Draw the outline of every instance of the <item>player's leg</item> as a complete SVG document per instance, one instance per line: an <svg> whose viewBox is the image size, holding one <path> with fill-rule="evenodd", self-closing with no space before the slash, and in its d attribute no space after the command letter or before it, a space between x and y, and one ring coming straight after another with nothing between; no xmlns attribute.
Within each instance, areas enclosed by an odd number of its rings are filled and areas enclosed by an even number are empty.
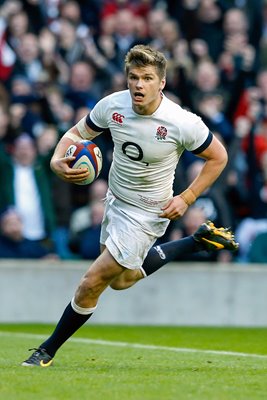
<svg viewBox="0 0 267 400"><path fill-rule="evenodd" d="M115 290L121 290L126 289L134 285L138 281L158 270L166 264L174 260L178 260L181 255L188 253L192 253L200 251L204 249L202 244L199 243L191 236L182 239L165 243L161 245L153 246L149 251L140 269L131 270L129 269L124 270L122 274L117 277L111 282L110 287Z"/></svg>
<svg viewBox="0 0 267 400"><path fill-rule="evenodd" d="M114 278L122 273L124 268L119 265L112 256L107 249L106 249L91 266L81 280L80 284L76 291L75 295L64 311L52 335L45 341L35 351L28 359L21 364L24 366L41 366L43 367L50 366L53 358L56 352L68 338L69 338L90 318L96 308L98 299L101 294Z"/></svg>
<svg viewBox="0 0 267 400"><path fill-rule="evenodd" d="M126 270L112 281L110 286L116 290L121 290L126 289L134 285L139 280L155 272L166 264L174 260L179 260L179 257L185 254L193 253L205 250L210 251L225 249L232 251L238 250L238 243L235 243L234 236L230 230L226 228L216 228L212 222L208 221L207 223L202 224L192 236L186 237L179 240L168 242L161 245L155 246L150 249L140 269L136 270Z"/></svg>

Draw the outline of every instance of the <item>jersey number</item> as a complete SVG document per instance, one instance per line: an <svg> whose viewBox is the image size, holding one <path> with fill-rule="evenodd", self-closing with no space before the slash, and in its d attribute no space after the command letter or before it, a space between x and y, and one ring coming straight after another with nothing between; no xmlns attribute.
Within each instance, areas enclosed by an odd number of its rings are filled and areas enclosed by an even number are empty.
<svg viewBox="0 0 267 400"><path fill-rule="evenodd" d="M133 142L125 142L124 144L123 142L122 149L123 153L132 160L137 161L141 161L143 157L143 152L141 147L137 144ZM131 147L135 147L137 151L135 156L131 155L127 153L127 148L131 146Z"/></svg>
<svg viewBox="0 0 267 400"><path fill-rule="evenodd" d="M133 142L125 142L122 146L122 150L125 155L129 158L134 161L141 161L143 158L143 151L141 147L137 144ZM128 155L127 148L129 147L133 147L135 148L134 152L136 153L135 155L129 154ZM150 164L148 163L143 161L146 165L147 166Z"/></svg>

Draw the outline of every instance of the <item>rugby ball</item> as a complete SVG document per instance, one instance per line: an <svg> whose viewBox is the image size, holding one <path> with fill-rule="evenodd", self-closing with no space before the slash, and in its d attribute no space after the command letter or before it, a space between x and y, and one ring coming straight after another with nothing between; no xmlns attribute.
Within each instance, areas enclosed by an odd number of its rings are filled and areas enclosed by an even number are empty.
<svg viewBox="0 0 267 400"><path fill-rule="evenodd" d="M78 169L79 168L87 168L89 172L89 176L83 181L76 184L81 185L87 185L92 183L99 175L101 171L102 167L102 154L100 148L96 144L91 141L87 140L82 140L84 141L76 142L69 146L65 154L65 158L70 156L77 157L69 164L70 168Z"/></svg>

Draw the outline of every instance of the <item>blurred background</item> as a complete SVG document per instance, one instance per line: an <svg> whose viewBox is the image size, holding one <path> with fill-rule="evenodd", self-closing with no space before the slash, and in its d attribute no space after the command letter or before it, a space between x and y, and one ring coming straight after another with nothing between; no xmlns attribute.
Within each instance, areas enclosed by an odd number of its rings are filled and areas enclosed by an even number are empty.
<svg viewBox="0 0 267 400"><path fill-rule="evenodd" d="M72 125L89 112L98 100L109 93L126 89L123 67L125 54L134 44L148 44L164 53L168 61L168 73L165 94L183 107L200 115L211 131L221 139L229 152L229 164L214 186L200 197L181 220L172 223L162 241L177 239L192 233L205 219L211 219L215 224L232 227L241 250L234 254L224 251L213 254L201 253L185 258L182 262L229 263L233 266L267 262L267 2L263 0L89 0L85 1L65 0L1 0L0 6L0 258L39 258L53 260L80 260L93 259L99 255L99 235L109 168L112 158L112 143L109 136L103 134L95 140L104 155L103 169L99 178L90 186L69 185L57 178L49 169L49 162L57 141ZM174 187L175 194L183 190L196 175L201 167L201 161L186 151L177 169Z"/></svg>

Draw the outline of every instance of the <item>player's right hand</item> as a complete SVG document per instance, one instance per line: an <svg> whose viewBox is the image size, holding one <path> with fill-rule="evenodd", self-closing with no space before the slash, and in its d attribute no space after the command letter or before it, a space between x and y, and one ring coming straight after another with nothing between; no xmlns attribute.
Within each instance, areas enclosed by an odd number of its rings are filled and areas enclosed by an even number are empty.
<svg viewBox="0 0 267 400"><path fill-rule="evenodd" d="M67 182L72 183L79 183L83 181L88 177L89 173L87 168L82 168L76 169L69 166L70 162L74 161L76 157L68 156L70 157L57 158L59 159L52 158L51 163L50 161L50 166L53 172L61 179Z"/></svg>

